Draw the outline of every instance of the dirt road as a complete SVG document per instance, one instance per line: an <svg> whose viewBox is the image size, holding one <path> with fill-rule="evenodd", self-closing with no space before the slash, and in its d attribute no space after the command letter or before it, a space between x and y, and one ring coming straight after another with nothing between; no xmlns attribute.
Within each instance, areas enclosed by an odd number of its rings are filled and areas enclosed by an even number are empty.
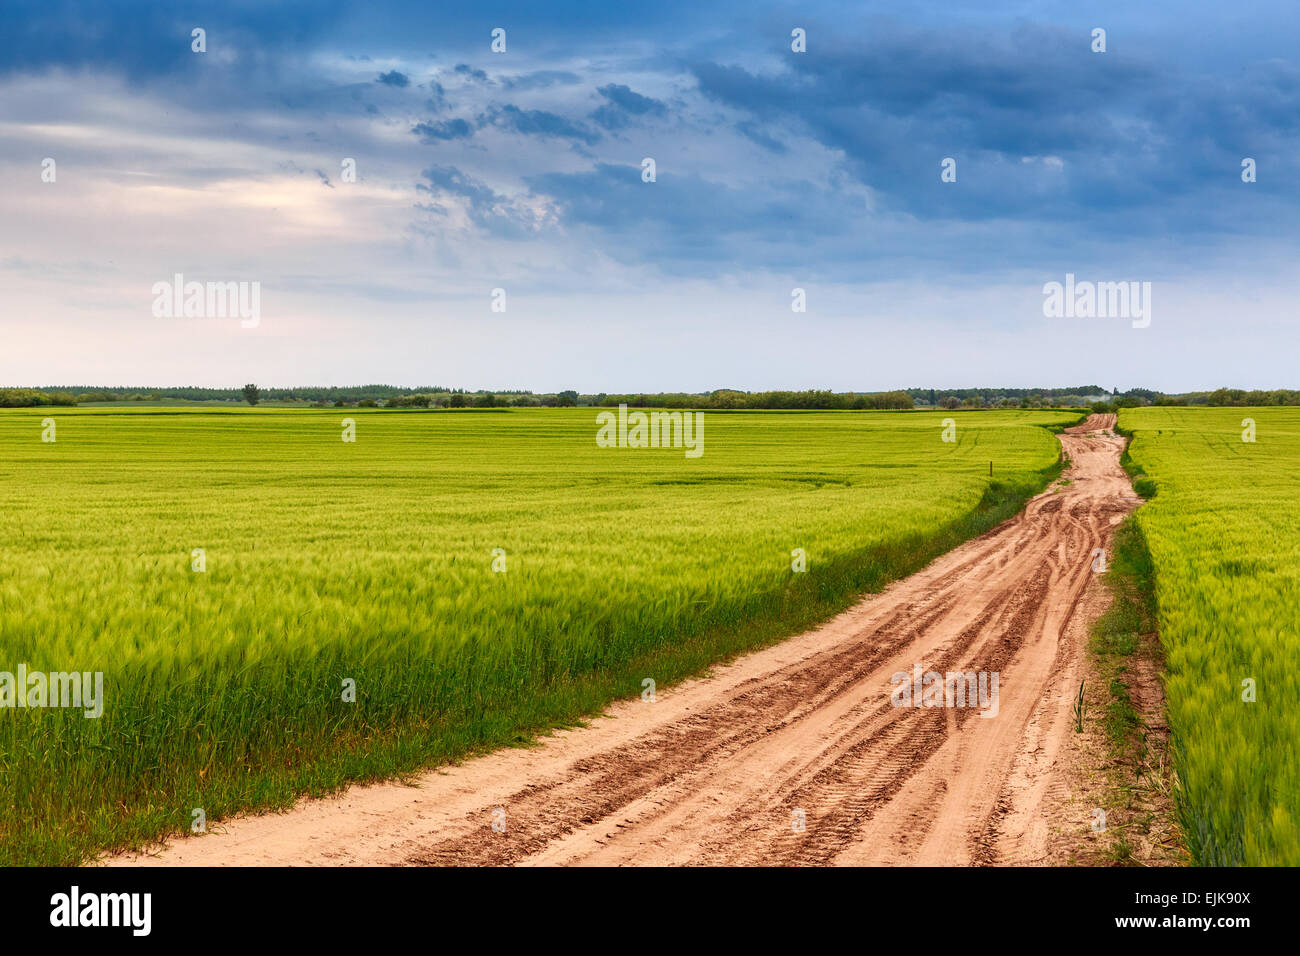
<svg viewBox="0 0 1300 956"><path fill-rule="evenodd" d="M155 855L115 857L115 864L228 865L285 864L998 864L1048 861L1053 835L1087 826L1086 816L1064 819L1062 751L1072 732L1071 706L1079 684L1087 622L1077 608L1094 575L1094 549L1107 548L1114 526L1139 503L1118 463L1123 440L1110 433L1115 416L1094 416L1061 438L1072 463L1061 483L1032 500L1021 514L814 630L716 669L713 676L664 690L655 701L623 701L587 728L557 733L537 748L502 751L426 775L413 787L394 784L355 788L335 799L303 802L290 813L232 820L207 836L177 840ZM997 695L962 706L894 706L918 671L972 673L998 676Z"/></svg>

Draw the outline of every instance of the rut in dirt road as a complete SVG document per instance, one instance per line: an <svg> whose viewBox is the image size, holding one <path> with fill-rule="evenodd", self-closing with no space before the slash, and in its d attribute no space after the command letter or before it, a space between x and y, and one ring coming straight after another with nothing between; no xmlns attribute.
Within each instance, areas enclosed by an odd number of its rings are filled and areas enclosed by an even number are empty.
<svg viewBox="0 0 1300 956"><path fill-rule="evenodd" d="M338 799L305 802L286 814L234 820L222 833L174 842L157 855L118 857L113 863L219 864L954 864L1029 862L1039 857L1045 828L1041 810L1053 756L1071 731L1069 705L1077 685L1082 648L1070 625L1100 549L1107 549L1114 526L1139 503L1118 463L1124 440L1113 434L1114 416L1093 416L1061 437L1071 463L1061 484L1031 500L1022 513L812 631L717 669L715 676L665 691L657 702L623 701L589 728L559 733L535 749L498 752L421 778L418 786L355 787ZM998 674L996 716L982 717L978 707L902 707L891 704L892 675L920 671Z"/></svg>

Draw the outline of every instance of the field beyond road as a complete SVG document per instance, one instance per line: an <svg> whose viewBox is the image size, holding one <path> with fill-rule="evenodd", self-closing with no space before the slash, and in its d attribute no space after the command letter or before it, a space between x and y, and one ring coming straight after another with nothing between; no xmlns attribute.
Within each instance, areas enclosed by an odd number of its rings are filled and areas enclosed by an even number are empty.
<svg viewBox="0 0 1300 956"><path fill-rule="evenodd" d="M597 448L593 409L449 413L358 411L37 409L0 412L0 670L104 672L103 716L92 720L66 708L0 709L0 863L75 863L101 849L140 843L249 809L287 806L300 794L325 794L347 783L398 776L569 724L616 698L641 695L649 678L661 689L729 655L796 633L1016 512L1053 470L1059 444L1044 426L1076 420L1069 412L955 412L954 442L943 441L943 413L707 413L705 455L692 461L678 449ZM355 419L355 442L341 441L343 418ZM55 418L55 442L42 441L46 417Z"/></svg>
<svg viewBox="0 0 1300 956"><path fill-rule="evenodd" d="M1134 484L1154 497L1135 517L1155 565L1159 628L1167 659L1166 694L1178 770L1181 826L1193 859L1201 865L1300 865L1300 718L1296 707L1300 697L1300 494L1300 408L1142 408L1123 411L1118 424L1135 435L1129 450L1134 470L1146 474Z"/></svg>

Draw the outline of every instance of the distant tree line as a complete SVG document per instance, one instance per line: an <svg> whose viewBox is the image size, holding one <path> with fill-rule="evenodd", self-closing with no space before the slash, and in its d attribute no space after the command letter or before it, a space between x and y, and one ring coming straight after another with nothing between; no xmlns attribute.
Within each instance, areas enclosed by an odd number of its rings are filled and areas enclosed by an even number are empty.
<svg viewBox="0 0 1300 956"><path fill-rule="evenodd" d="M625 405L658 408L724 409L795 409L818 410L848 409L867 410L910 409L914 407L913 399L905 392L900 391L876 393L837 393L825 390L748 392L724 389L702 394L673 393L605 395L598 404L609 406Z"/></svg>
<svg viewBox="0 0 1300 956"><path fill-rule="evenodd" d="M58 391L75 395L81 403L97 402L154 401L165 399L204 402L219 401L242 402L246 400L246 386L227 388L178 387L76 386L59 386ZM259 387L257 391L258 400L275 402L294 401L308 403L324 402L332 404L337 401L355 402L366 399L377 402L395 396L424 392L448 392L452 390L438 386L422 386L418 388L403 388L385 385L363 385L359 386L309 386L285 388Z"/></svg>
<svg viewBox="0 0 1300 956"><path fill-rule="evenodd" d="M76 397L70 394L57 392L49 393L33 389L21 388L0 389L0 407L70 406L77 405Z"/></svg>
<svg viewBox="0 0 1300 956"><path fill-rule="evenodd" d="M906 390L920 407L956 408L1021 406L1026 407L1090 407L1098 411L1113 411L1123 408L1150 405L1175 406L1203 405L1214 406L1245 406L1300 405L1300 391L1283 389L1273 390L1250 390L1223 388L1210 392L1167 393L1145 388L1115 389L1107 390L1097 385L1066 388L1003 389L999 388L950 389L942 390L916 388Z"/></svg>
<svg viewBox="0 0 1300 956"><path fill-rule="evenodd" d="M422 386L407 388L384 385L341 386L307 386L287 388L260 387L250 384L239 388L59 386L57 392L73 397L75 403L155 402L165 400L200 402L261 403L298 403L320 407L357 405L362 407L383 405L393 407L462 407L559 406L578 404L578 392L570 391L542 395L523 390L470 391L439 386ZM596 404L595 398L604 396L592 396L589 404Z"/></svg>
<svg viewBox="0 0 1300 956"><path fill-rule="evenodd" d="M1227 388L1221 388L1209 393L1189 393L1185 396L1176 396L1184 401L1157 402L1157 404L1204 404L1212 406L1243 406L1300 405L1300 391L1284 389L1268 390L1247 390ZM1161 396L1167 399L1172 396Z"/></svg>
<svg viewBox="0 0 1300 956"><path fill-rule="evenodd" d="M1268 390L1248 390L1229 388L1221 388L1211 392L1194 392L1171 394L1145 389L1135 388L1121 393L1117 391L1110 401L1094 403L1091 408L1096 411L1114 411L1124 408L1148 405L1165 406L1247 406L1251 407L1272 406L1300 406L1300 391L1284 389Z"/></svg>
<svg viewBox="0 0 1300 956"><path fill-rule="evenodd" d="M1261 406L1300 405L1300 390L1255 390L1221 388L1210 392L1166 393L1137 387L1123 391L1090 385L1064 388L1015 388L911 389L881 392L837 392L821 390L748 392L728 388L698 393L671 393L583 394L573 390L539 394L524 390L472 391L435 386L408 388L382 385L263 388L252 384L228 389L189 387L147 388L76 386L29 388L0 388L0 407L57 406L97 403L172 401L301 404L315 407L468 408L615 406L622 404L650 408L717 409L891 410L916 408L1089 407L1102 412L1143 405Z"/></svg>
<svg viewBox="0 0 1300 956"><path fill-rule="evenodd" d="M537 394L517 391L503 392L477 392L471 393L460 390L443 390L423 392L391 397L385 403L385 407L406 408L448 408L571 407L579 404L577 391L566 391L554 394ZM593 395L591 400L581 404L597 404Z"/></svg>
<svg viewBox="0 0 1300 956"><path fill-rule="evenodd" d="M970 388L952 389L910 388L905 391L915 402L918 407L953 409L960 408L1023 407L1029 408L1046 407L1082 407L1109 395L1106 389L1095 385L1054 388Z"/></svg>

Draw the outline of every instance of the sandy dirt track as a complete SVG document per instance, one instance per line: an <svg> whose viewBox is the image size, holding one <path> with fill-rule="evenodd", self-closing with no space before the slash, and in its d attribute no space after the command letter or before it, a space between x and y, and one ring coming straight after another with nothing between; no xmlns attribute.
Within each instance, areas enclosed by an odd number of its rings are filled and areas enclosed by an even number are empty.
<svg viewBox="0 0 1300 956"><path fill-rule="evenodd" d="M1094 550L1108 547L1115 524L1140 503L1118 463L1124 440L1113 434L1114 416L1093 416L1061 437L1071 463L1062 483L1033 499L1022 513L812 631L717 668L712 676L660 691L657 701L621 701L586 728L558 732L534 748L501 751L421 776L415 786L392 784L353 788L335 799L303 801L289 813L235 819L145 855L123 854L105 862L118 865L898 864L955 865L1050 862L1049 844L1063 826L1061 749L1071 733L1071 708L1082 670L1087 625L1080 598L1095 581ZM891 704L892 674L937 671L999 673L997 716L986 718L974 707L901 707Z"/></svg>

